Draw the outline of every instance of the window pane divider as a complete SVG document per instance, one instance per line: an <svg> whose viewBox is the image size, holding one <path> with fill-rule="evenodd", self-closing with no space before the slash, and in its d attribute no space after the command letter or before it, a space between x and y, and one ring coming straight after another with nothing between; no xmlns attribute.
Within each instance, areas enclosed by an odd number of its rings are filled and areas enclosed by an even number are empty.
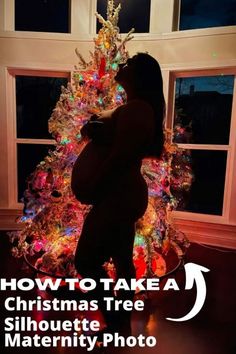
<svg viewBox="0 0 236 354"><path fill-rule="evenodd" d="M228 219L224 214L220 215L208 214L198 213L190 212L192 211L173 210L172 213L174 219L179 220L188 220L200 222L210 222L215 223L226 224L228 223Z"/></svg>
<svg viewBox="0 0 236 354"><path fill-rule="evenodd" d="M8 67L8 73L14 77L17 76L30 76L49 77L66 78L70 79L71 75L71 71L70 73L67 69L62 70L48 69L41 68L37 69L20 68L12 67Z"/></svg>
<svg viewBox="0 0 236 354"><path fill-rule="evenodd" d="M27 144L44 144L49 145L47 144L55 145L56 143L57 142L53 139L37 139L21 138L17 138L16 141L16 143Z"/></svg>
<svg viewBox="0 0 236 354"><path fill-rule="evenodd" d="M233 101L232 104L231 122L230 133L230 142L231 150L228 156L226 176L226 182L228 186L226 189L225 198L225 202L227 214L230 222L235 223L236 221L236 188L235 184L236 168L235 159L236 161L236 78L235 76L234 81Z"/></svg>
<svg viewBox="0 0 236 354"><path fill-rule="evenodd" d="M171 77L172 75L174 80L177 78L183 78L205 76L210 76L214 75L215 76L220 75L218 76L231 75L236 75L236 68L234 67L225 67L219 68L212 67L208 68L201 68L203 69L197 68L189 68L186 70L181 70L177 71L177 70L171 72Z"/></svg>
<svg viewBox="0 0 236 354"><path fill-rule="evenodd" d="M180 143L176 144L179 148L183 149L200 150L213 150L226 151L230 150L230 146L228 145L223 145L199 144L178 144Z"/></svg>

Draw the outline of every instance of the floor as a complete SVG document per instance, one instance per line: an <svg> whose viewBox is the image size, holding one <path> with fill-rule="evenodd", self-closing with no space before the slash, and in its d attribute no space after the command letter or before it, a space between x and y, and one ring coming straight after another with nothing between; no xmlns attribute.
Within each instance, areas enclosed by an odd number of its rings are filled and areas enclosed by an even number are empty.
<svg viewBox="0 0 236 354"><path fill-rule="evenodd" d="M236 354L236 285L235 281L236 261L236 251L223 249L216 249L192 243L187 253L185 263L192 262L207 267L210 271L204 274L207 290L207 296L203 307L197 315L188 321L178 322L166 321L166 317L177 318L187 314L192 308L196 298L196 289L195 285L191 290L184 290L185 284L185 273L184 268L178 270L175 276L176 282L181 290L153 291L145 295L145 307L143 312L134 312L132 318L132 329L134 337L143 334L157 338L157 345L152 348L147 346L143 347L136 346L132 348L127 347L121 348L110 347L101 349L97 348L89 352L111 354L115 353L148 354L156 353L161 354ZM1 291L1 310L0 314L1 324L1 354L26 354L30 353L51 354L77 354L90 353L84 348L79 347L73 348L65 348L61 347L53 348L16 348L5 348L4 343L4 321L6 317L22 316L24 313L17 313L7 312L4 307L5 299L9 296L18 296L29 299L35 299L38 294L35 290L25 292L19 291ZM10 245L5 232L0 232L0 256L1 278L12 278L33 277L32 271L27 270L22 260L13 258L10 253ZM71 319L76 316L75 312L62 312L54 314L46 312L35 312L31 316L37 320L58 318L63 319ZM50 294L43 292L44 299L50 298ZM162 281L161 288L166 284Z"/></svg>

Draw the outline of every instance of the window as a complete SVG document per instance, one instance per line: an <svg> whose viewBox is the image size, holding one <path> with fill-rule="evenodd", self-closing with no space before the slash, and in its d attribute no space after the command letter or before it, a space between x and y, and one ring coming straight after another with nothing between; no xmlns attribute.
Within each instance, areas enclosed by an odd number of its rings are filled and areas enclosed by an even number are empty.
<svg viewBox="0 0 236 354"><path fill-rule="evenodd" d="M236 25L236 1L234 0L181 0L180 11L180 15L179 30L183 30L204 28L224 26L229 26Z"/></svg>
<svg viewBox="0 0 236 354"><path fill-rule="evenodd" d="M44 157L48 155L49 150L53 150L55 146L47 144L37 144L21 143L17 143L17 170L18 192L18 202L22 201L23 194L27 187L27 179L34 170L40 161L43 161Z"/></svg>
<svg viewBox="0 0 236 354"><path fill-rule="evenodd" d="M68 0L15 0L15 30L20 31L48 32L69 33L70 31L70 1Z"/></svg>
<svg viewBox="0 0 236 354"><path fill-rule="evenodd" d="M115 1L115 5L121 4L121 8L118 25L121 33L127 33L133 28L135 28L135 33L145 33L149 32L150 16L150 0L119 0ZM97 0L97 12L103 16L106 19L107 0ZM98 23L96 28L100 29L100 24Z"/></svg>
<svg viewBox="0 0 236 354"><path fill-rule="evenodd" d="M22 76L16 75L16 95L17 117L17 137L20 138L48 139L52 138L48 131L48 120L60 95L62 85L66 86L67 82L65 78L31 76Z"/></svg>
<svg viewBox="0 0 236 354"><path fill-rule="evenodd" d="M37 164L48 154L48 149L53 150L54 141L48 132L48 120L60 96L61 86L66 86L68 81L68 73L63 73L58 77L15 75L16 91L16 138L17 170L17 192L18 202L20 202L23 196L23 193L26 188L26 179L34 170Z"/></svg>
<svg viewBox="0 0 236 354"><path fill-rule="evenodd" d="M209 72L202 72L201 76L197 73L174 74L175 97L174 98L174 110L172 119L173 135L173 141L183 148L190 149L191 153L192 163L194 178L191 189L184 202L178 206L179 210L203 214L218 215L223 215L224 211L224 202L226 175L228 159L228 155L230 148L230 128L231 124L233 96L235 76L231 74L227 74L218 70L215 74L209 75Z"/></svg>
<svg viewBox="0 0 236 354"><path fill-rule="evenodd" d="M234 81L234 76L224 75L219 76L192 77L184 78L176 78L175 106L174 129L174 142L179 143L210 144L229 144L229 138Z"/></svg>

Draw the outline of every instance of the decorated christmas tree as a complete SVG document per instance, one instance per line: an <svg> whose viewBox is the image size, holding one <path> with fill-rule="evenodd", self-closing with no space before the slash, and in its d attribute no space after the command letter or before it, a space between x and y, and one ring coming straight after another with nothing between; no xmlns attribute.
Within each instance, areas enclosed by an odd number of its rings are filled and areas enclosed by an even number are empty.
<svg viewBox="0 0 236 354"><path fill-rule="evenodd" d="M71 190L71 176L73 165L78 156L88 142L81 137L80 130L93 114L97 114L102 111L112 109L124 103L126 98L123 88L115 82L114 77L118 69L118 64L126 62L129 56L125 46L127 41L132 39L132 30L122 38L119 32L118 21L120 6L115 7L113 0L108 0L106 20L96 13L101 26L97 36L94 40L94 52L90 54L91 58L90 62L86 62L80 53L76 50L79 60L79 65L72 74L72 79L66 88L62 86L62 92L49 121L49 130L55 139L56 144L27 180L27 186L23 200L24 204L23 215L18 220L22 227L19 231L10 233L10 239L14 242L13 255L17 257L24 257L40 272L56 276L78 276L74 267L74 254L86 214L92 206L84 205L77 201ZM174 251L179 259L181 258L188 243L184 235L173 227L171 219L171 211L176 208L183 193L189 190L192 178L189 154L170 143L171 139L170 132L166 132L166 139L163 153L160 159L144 159L142 167L142 172L149 189L149 203L146 213L137 223L133 257L137 278L151 275L162 276L167 272L166 260L169 253ZM108 272L112 269L112 260L106 264Z"/></svg>

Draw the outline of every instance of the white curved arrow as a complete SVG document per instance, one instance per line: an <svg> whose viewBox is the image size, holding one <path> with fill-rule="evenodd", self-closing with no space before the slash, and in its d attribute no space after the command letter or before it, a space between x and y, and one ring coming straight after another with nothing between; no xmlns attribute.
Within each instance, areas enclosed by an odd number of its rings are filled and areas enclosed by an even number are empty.
<svg viewBox="0 0 236 354"><path fill-rule="evenodd" d="M207 268L194 263L188 263L183 267L185 267L186 279L185 289L188 290L192 288L194 284L194 280L196 283L196 288L197 292L195 304L189 313L183 317L175 319L173 318L166 318L167 320L179 322L186 321L196 316L201 309L205 301L206 295L206 286L204 277L202 273L202 272L206 272L211 271Z"/></svg>

